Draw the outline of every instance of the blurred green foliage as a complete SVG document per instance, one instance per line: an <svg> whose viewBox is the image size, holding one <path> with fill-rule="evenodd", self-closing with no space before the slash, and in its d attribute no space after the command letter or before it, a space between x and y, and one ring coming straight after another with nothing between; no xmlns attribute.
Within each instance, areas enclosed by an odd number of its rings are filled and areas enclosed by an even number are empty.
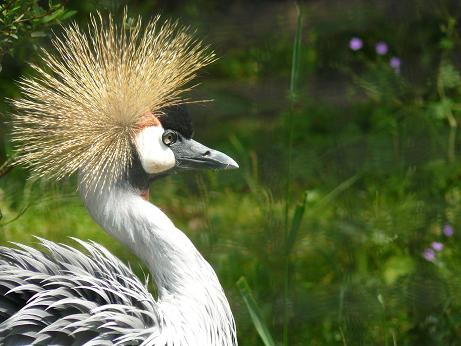
<svg viewBox="0 0 461 346"><path fill-rule="evenodd" d="M197 1L69 1L62 2L7 1L25 6L3 15L0 29L3 69L0 75L0 91L3 97L18 97L15 81L29 72L26 62L38 62L37 47L49 47L50 26L70 17L84 25L91 10L121 12L126 2L131 15L149 16L159 12L197 28L199 36L214 47L221 59L198 76L202 85L190 96L215 100L211 103L191 106L197 139L234 157L240 163L240 171L192 173L164 178L162 185L152 187L152 199L187 233L216 270L233 306L241 345L262 345L252 321L257 321L258 329L271 334L277 345L457 345L461 336L461 197L460 176L461 48L461 4L447 0L298 2L303 19L298 48L293 49L297 26L296 5L288 2ZM54 184L26 181L27 171L17 167L0 179L1 242L14 241L33 243L32 234L67 243L67 235L99 241L125 260L137 263L135 258L92 223L75 193L75 180ZM11 152L7 125L0 131L2 159ZM20 29L11 28L22 14L30 20ZM296 98L293 98L293 66L294 60L300 63L296 73ZM6 121L11 110L6 101L0 100L0 108ZM363 41L360 49L352 50L349 46L353 37ZM377 54L376 45L381 41L387 44L387 53ZM434 241L444 244L442 250L431 249ZM243 275L247 280L239 282L245 301L236 283ZM256 316L246 309L256 304ZM46 37L33 37L36 31L45 33Z"/></svg>
<svg viewBox="0 0 461 346"><path fill-rule="evenodd" d="M6 53L14 55L14 46L20 38L22 40L27 40L29 44L33 43L34 38L47 36L46 32L52 26L58 23L61 23L74 15L76 11L70 10L66 10L62 3L54 3L50 1L44 6L40 5L38 0L4 0L0 6L0 61Z"/></svg>

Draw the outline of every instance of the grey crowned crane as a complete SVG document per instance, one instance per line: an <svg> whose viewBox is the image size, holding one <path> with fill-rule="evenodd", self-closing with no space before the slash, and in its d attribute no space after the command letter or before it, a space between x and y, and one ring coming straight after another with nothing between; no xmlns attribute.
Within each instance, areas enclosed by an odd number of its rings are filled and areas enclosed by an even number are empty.
<svg viewBox="0 0 461 346"><path fill-rule="evenodd" d="M226 169L239 167L234 160L193 140L191 122L183 103L191 102L181 96L199 69L215 60L214 55L186 29L173 22L160 23L158 17L143 25L140 18L129 21L125 15L120 25L110 16L104 18L99 14L92 17L86 31L74 24L63 29L63 34L53 39L54 53L42 51L43 67L34 66L35 76L21 80L22 98L13 102L17 110L13 116L13 138L19 153L17 163L29 166L34 177L58 179L78 173L79 191L84 203L94 220L112 236L131 250L148 268L157 288L158 298L154 298L143 283L128 267L98 243L76 240L82 250L40 239L41 250L19 244L0 248L0 345L197 345L237 345L235 322L227 300L215 272L190 241L161 210L148 201L150 181L177 169Z"/></svg>

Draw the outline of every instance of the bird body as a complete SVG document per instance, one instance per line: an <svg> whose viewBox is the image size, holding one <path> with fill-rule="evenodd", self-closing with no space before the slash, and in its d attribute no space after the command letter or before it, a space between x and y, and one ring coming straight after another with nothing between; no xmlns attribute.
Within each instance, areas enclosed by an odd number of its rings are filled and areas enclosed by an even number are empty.
<svg viewBox="0 0 461 346"><path fill-rule="evenodd" d="M187 340L196 340L196 345L235 345L235 326L229 305L214 270L204 259L184 233L179 230L161 210L141 197L142 185L138 176L136 181L124 183L101 194L89 194L82 190L81 194L85 204L95 220L105 229L111 229L110 233L119 241L124 244L146 264L157 286L160 304L166 320L166 325L172 328L172 337L188 336ZM174 330L179 325L187 330ZM180 345L188 343L176 343Z"/></svg>
<svg viewBox="0 0 461 346"><path fill-rule="evenodd" d="M118 240L127 246L148 266L158 290L158 300L154 299L142 282L120 261L98 244L79 241L89 255L69 247L42 240L42 244L49 252L41 252L19 244L20 249L0 248L0 310L3 321L0 325L0 343L13 345L38 343L44 345L101 345L103 340L106 345L236 345L235 325L229 305L215 272L190 241L169 219L161 210L143 199L135 188L126 183L100 194L83 194L85 203L97 222ZM25 339L27 343L14 343Z"/></svg>
<svg viewBox="0 0 461 346"><path fill-rule="evenodd" d="M211 62L215 58L184 30L169 22L158 27L158 17L142 28L140 20L129 26L125 15L122 26L117 26L111 17L106 22L92 18L89 33L82 33L76 25L65 30L64 37L55 39L56 56L44 51L44 61L49 69L35 66L38 76L21 81L23 98L14 102L18 110L13 119L13 139L18 146L19 157L18 162L29 166L35 176L59 179L78 171L79 191L84 203L94 220L113 237L132 251L148 268L157 287L158 299L154 298L131 270L101 245L77 240L85 251L40 239L44 252L16 243L17 248L0 247L0 345L97 345L208 346L237 345L235 323L227 300L215 272L190 241L161 210L147 200L150 183L173 170L202 168L225 169L239 167L231 158L193 140L191 122L180 95L199 68Z"/></svg>

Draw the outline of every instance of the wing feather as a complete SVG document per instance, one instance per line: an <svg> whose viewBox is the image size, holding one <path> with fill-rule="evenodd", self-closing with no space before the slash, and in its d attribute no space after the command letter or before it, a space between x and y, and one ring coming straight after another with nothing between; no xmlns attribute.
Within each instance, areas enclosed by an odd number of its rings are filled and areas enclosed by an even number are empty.
<svg viewBox="0 0 461 346"><path fill-rule="evenodd" d="M84 250L84 252L63 244L59 244L39 238L40 244L46 251L41 251L22 244L14 244L17 248L0 247L0 344L65 345L126 345L140 344L153 334L158 334L161 322L157 303L146 287L128 267L98 243L75 240Z"/></svg>

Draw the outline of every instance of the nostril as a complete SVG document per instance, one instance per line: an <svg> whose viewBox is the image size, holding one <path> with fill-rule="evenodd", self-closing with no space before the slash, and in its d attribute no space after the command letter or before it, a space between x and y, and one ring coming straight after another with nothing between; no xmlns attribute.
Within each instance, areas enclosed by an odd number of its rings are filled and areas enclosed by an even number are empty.
<svg viewBox="0 0 461 346"><path fill-rule="evenodd" d="M207 151L206 152L201 155L203 156L210 156L211 154L211 153L209 150Z"/></svg>

